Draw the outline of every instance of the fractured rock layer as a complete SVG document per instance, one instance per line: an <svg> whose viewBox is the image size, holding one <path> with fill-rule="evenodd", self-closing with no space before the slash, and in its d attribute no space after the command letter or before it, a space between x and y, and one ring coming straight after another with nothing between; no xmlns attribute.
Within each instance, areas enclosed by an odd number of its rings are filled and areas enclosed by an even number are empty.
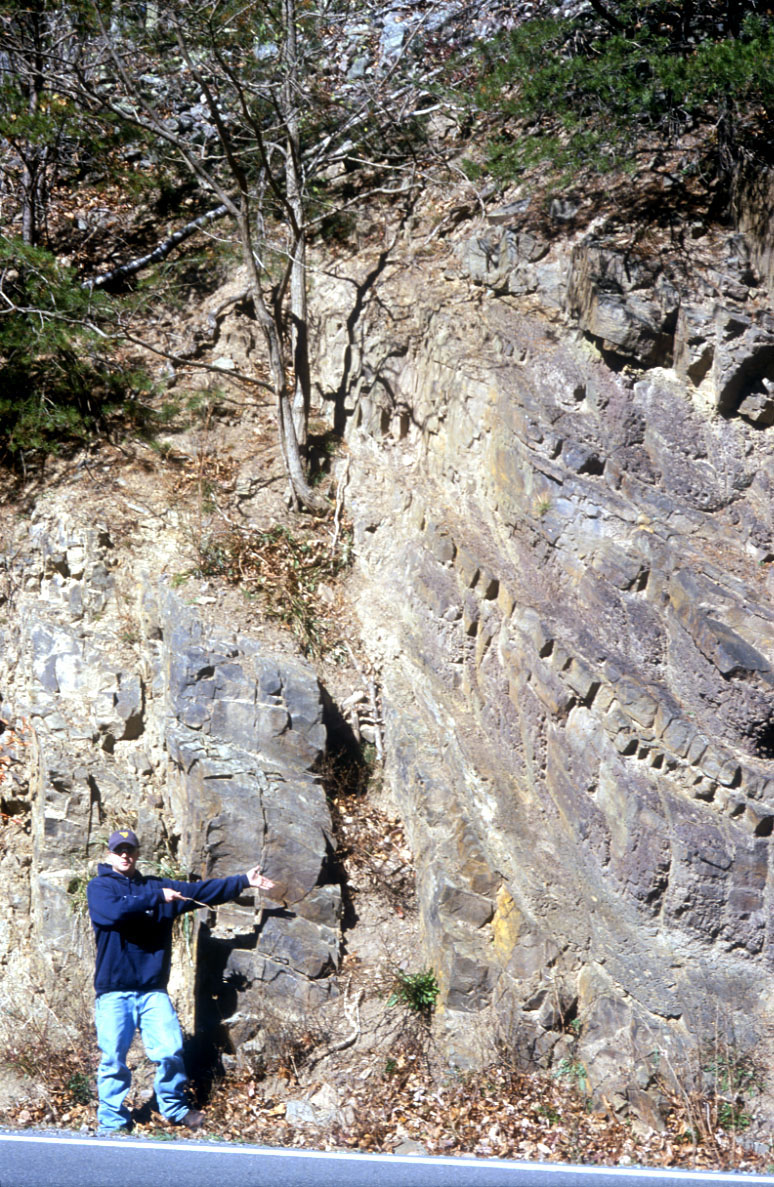
<svg viewBox="0 0 774 1187"><path fill-rule="evenodd" d="M196 938L202 978L197 1006L208 1018L213 1008L234 1041L260 1043L262 1007L277 997L285 1010L301 1009L329 998L339 954L341 897L328 872L332 825L324 791L312 768L325 747L322 694L316 676L298 661L272 655L257 641L223 629L213 630L164 582L121 569L109 531L67 515L41 508L20 532L9 566L10 610L3 635L2 807L6 836L15 840L0 855L4 901L0 961L4 994L34 975L38 990L51 1000L68 984L81 988L90 974L88 927L77 909L111 829L129 821L142 838L144 869L176 878L222 876L260 864L277 883L273 899L254 903L252 893L199 919L194 937L183 935L174 984L190 1026L194 1024L195 979L190 941Z"/></svg>
<svg viewBox="0 0 774 1187"><path fill-rule="evenodd" d="M349 416L349 490L362 573L360 608L364 639L382 669L388 771L416 852L426 960L439 970L448 1050L457 1061L481 1059L482 1043L502 1043L525 1061L547 1061L577 1050L598 1090L648 1084L661 1052L683 1065L702 1036L721 1032L748 1048L768 1033L772 937L770 855L774 818L774 631L770 423L764 411L770 363L763 295L743 286L722 295L700 331L685 280L645 261L637 269L585 242L550 252L525 233L497 232L459 250L468 271L488 292L436 280L418 265L395 274L355 333L346 319L347 289L329 285L320 352L322 372ZM345 391L333 383L348 361L358 381ZM739 351L732 358L726 326L739 315ZM749 403L759 384L761 409Z"/></svg>

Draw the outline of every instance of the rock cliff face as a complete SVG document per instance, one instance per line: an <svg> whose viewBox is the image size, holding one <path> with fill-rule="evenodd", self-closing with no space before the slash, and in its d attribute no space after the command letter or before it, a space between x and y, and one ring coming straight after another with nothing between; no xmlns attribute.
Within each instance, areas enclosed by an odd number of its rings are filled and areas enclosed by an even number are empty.
<svg viewBox="0 0 774 1187"><path fill-rule="evenodd" d="M774 549L771 502L774 362L769 182L739 183L734 229L691 228L688 246L638 246L610 220L575 230L577 212L558 204L551 233L537 231L522 200L459 233L454 253L433 243L401 257L363 252L347 280L317 280L319 394L347 439L348 461L338 474L355 533L357 563L351 586L366 649L380 674L386 775L416 854L423 952L442 984L437 1030L451 1062L465 1066L504 1051L525 1064L583 1060L592 1089L613 1101L634 1100L665 1069L686 1069L706 1040L767 1049L772 1023L771 845L774 834ZM315 765L326 745L322 690L311 668L192 606L85 504L68 506L52 491L7 540L3 573L0 897L0 966L4 988L82 981L88 936L71 907L112 824L135 820L149 854L201 875L227 873L259 861L278 884L275 901L234 903L198 925L199 1010L225 1021L234 1046L260 1046L266 1001L302 1011L333 996L341 941L341 891L330 866L336 842ZM182 950L176 974L193 1022L194 971Z"/></svg>
<svg viewBox="0 0 774 1187"><path fill-rule="evenodd" d="M774 587L771 490L774 359L770 259L761 212L714 238L697 225L690 252L634 250L611 224L542 237L525 224L525 203L514 203L458 244L455 266L428 253L383 278L377 299L354 318L351 286L326 283L320 357L323 389L346 408L351 453L348 491L362 572L359 606L365 642L382 669L387 769L416 854L426 959L442 972L442 1023L451 1057L463 1063L498 1043L524 1060L583 1059L595 1091L636 1093L661 1066L686 1067L698 1046L718 1035L747 1049L771 1034L771 842L774 823ZM359 293L369 292L366 263Z"/></svg>
<svg viewBox="0 0 774 1187"><path fill-rule="evenodd" d="M284 1008L303 1008L328 998L339 950L340 889L328 876L328 860L333 844L325 794L312 770L325 745L321 691L315 673L287 657L273 657L256 641L222 629L212 629L161 579L137 575L107 528L89 522L88 505L65 513L56 497L37 510L7 555L3 657L2 805L4 828L0 867L4 910L0 924L0 964L4 995L24 994L30 980L48 994L78 989L90 974L88 927L77 908L111 828L135 822L142 841L145 870L182 878L226 875L259 863L276 882L275 900L254 904L252 892L197 926L200 966L208 974L196 1006L206 1011L217 998L218 1015L241 1042L261 1042L254 999L281 998ZM189 952L183 951L175 979L191 1025L194 1021L194 973Z"/></svg>

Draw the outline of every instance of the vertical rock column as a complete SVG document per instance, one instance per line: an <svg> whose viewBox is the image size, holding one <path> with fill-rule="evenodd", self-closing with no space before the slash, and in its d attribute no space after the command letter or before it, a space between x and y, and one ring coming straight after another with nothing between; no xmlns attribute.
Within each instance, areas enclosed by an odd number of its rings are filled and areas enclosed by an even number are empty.
<svg viewBox="0 0 774 1187"><path fill-rule="evenodd" d="M259 864L276 885L268 896L249 891L237 902L218 909L216 922L210 915L199 933L200 997L200 1023L224 1022L233 1046L257 1036L268 1002L273 1012L300 1011L325 999L334 990L331 976L339 962L341 890L331 879L327 861L332 848L330 815L322 786L312 769L325 745L321 692L315 675L299 663L266 655L255 640L212 632L168 590L158 600L159 661L167 689L166 743L170 759L165 800L179 840L178 855L182 863L206 876L224 876Z"/></svg>

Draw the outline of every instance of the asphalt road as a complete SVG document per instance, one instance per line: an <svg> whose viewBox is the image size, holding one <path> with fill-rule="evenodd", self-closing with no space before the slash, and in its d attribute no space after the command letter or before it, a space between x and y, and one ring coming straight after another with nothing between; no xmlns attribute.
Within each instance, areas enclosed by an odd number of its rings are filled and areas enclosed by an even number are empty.
<svg viewBox="0 0 774 1187"><path fill-rule="evenodd" d="M180 1140L165 1142L130 1138L114 1139L0 1131L0 1187L166 1187L171 1184L183 1187L439 1187L695 1187L702 1182L717 1187L774 1187L774 1177L634 1168L606 1168L463 1158L413 1157L275 1149Z"/></svg>

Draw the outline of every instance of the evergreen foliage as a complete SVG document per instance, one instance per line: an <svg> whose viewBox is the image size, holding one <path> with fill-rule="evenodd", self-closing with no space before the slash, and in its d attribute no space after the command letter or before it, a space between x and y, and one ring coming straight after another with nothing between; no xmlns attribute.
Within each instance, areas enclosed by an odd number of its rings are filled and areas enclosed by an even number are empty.
<svg viewBox="0 0 774 1187"><path fill-rule="evenodd" d="M770 119L774 113L774 22L758 1L721 5L711 0L642 0L617 4L597 2L570 19L531 19L480 52L482 63L475 100L478 108L501 120L501 130L489 141L487 164L494 175L510 179L537 162L549 162L556 174L577 179L578 172L599 173L614 168L635 168L642 149L669 148L684 134L701 128L693 165L715 175L729 172L743 154L768 152Z"/></svg>
<svg viewBox="0 0 774 1187"><path fill-rule="evenodd" d="M0 460L23 465L26 455L35 452L56 452L64 445L88 439L116 413L129 392L148 388L149 382L142 373L127 371L111 361L98 322L110 316L109 300L103 294L95 298L78 284L70 270L63 268L49 251L0 234L0 430Z"/></svg>
<svg viewBox="0 0 774 1187"><path fill-rule="evenodd" d="M4 199L0 232L0 462L23 468L31 454L53 452L102 432L129 392L149 386L147 379L110 360L113 343L99 327L113 318L110 303L103 297L96 299L82 288L73 272L59 264L51 249L50 212L58 190L73 186L97 168L104 177L109 151L126 133L119 120L109 115L98 120L79 95L84 79L100 70L97 15L101 5L87 0L0 0L0 182Z"/></svg>

